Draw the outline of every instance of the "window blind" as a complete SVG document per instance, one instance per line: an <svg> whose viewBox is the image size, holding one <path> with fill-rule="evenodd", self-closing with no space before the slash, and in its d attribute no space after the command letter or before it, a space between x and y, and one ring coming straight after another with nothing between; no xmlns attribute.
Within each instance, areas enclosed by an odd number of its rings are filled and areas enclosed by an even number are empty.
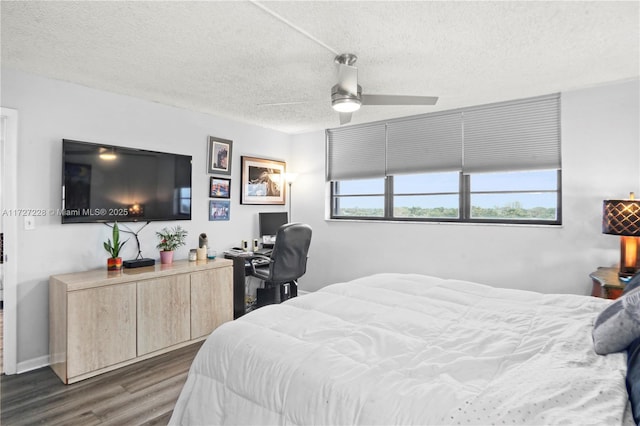
<svg viewBox="0 0 640 426"><path fill-rule="evenodd" d="M495 171L511 171L541 169L561 169L560 152L560 109L559 94L465 109L463 113L464 129L464 150L463 169L464 173Z"/></svg>
<svg viewBox="0 0 640 426"><path fill-rule="evenodd" d="M561 168L560 133L560 94L555 94L532 98L491 104L343 128L327 129L327 181L382 177L391 175L461 170L466 173L528 170Z"/></svg>
<svg viewBox="0 0 640 426"><path fill-rule="evenodd" d="M365 179L385 176L386 132L384 123L327 130L327 180Z"/></svg>
<svg viewBox="0 0 640 426"><path fill-rule="evenodd" d="M461 112L442 114L432 114L413 119L389 122L387 126L387 164L386 171L387 175L392 175L414 173L454 171L460 171L462 167L462 116Z"/></svg>

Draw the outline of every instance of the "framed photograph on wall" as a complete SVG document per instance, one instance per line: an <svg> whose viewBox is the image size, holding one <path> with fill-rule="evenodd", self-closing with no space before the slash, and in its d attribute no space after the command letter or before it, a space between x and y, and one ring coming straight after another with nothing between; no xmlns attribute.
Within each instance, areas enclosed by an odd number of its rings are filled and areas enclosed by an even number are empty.
<svg viewBox="0 0 640 426"><path fill-rule="evenodd" d="M209 221L226 221L230 220L230 200L210 200L209 207Z"/></svg>
<svg viewBox="0 0 640 426"><path fill-rule="evenodd" d="M210 187L209 198L230 198L230 191L231 179L214 177L210 177Z"/></svg>
<svg viewBox="0 0 640 426"><path fill-rule="evenodd" d="M286 162L280 161L242 156L241 185L241 204L270 205L285 205L285 192L284 177L286 169Z"/></svg>
<svg viewBox="0 0 640 426"><path fill-rule="evenodd" d="M232 141L209 136L208 149L208 173L216 174L229 175L231 174L232 151Z"/></svg>

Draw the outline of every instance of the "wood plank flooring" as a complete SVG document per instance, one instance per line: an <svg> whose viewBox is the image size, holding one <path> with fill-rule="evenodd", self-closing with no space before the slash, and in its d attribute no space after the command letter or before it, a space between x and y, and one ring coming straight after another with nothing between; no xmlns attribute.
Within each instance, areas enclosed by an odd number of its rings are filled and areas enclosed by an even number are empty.
<svg viewBox="0 0 640 426"><path fill-rule="evenodd" d="M0 380L1 405L0 410L0 424L5 425L33 425L37 424L56 425L166 425L168 422L194 357L203 342L199 342L184 348L70 385L64 385L51 369L47 367L23 374L7 376L3 375Z"/></svg>
<svg viewBox="0 0 640 426"><path fill-rule="evenodd" d="M3 327L3 309L4 308L0 309L0 374L4 373L3 366L4 352L3 341L4 337L3 332L4 332Z"/></svg>

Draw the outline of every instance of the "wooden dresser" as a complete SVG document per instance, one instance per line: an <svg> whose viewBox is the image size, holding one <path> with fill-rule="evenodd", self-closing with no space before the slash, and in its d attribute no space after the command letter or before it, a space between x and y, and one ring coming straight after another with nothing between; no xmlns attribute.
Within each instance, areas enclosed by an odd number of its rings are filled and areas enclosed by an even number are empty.
<svg viewBox="0 0 640 426"><path fill-rule="evenodd" d="M104 269L53 276L49 279L50 339L51 367L64 383L72 383L203 340L218 326L233 319L233 282L232 261L225 259L193 262L177 261L169 265L158 264L154 266L111 272Z"/></svg>

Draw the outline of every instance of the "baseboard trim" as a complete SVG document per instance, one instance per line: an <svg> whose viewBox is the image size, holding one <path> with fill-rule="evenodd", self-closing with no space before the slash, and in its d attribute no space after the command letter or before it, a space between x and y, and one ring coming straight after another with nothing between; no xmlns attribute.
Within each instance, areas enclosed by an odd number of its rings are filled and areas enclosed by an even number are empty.
<svg viewBox="0 0 640 426"><path fill-rule="evenodd" d="M50 365L50 356L48 355L43 356L24 361L18 362L17 365L17 374L19 374L45 367Z"/></svg>

